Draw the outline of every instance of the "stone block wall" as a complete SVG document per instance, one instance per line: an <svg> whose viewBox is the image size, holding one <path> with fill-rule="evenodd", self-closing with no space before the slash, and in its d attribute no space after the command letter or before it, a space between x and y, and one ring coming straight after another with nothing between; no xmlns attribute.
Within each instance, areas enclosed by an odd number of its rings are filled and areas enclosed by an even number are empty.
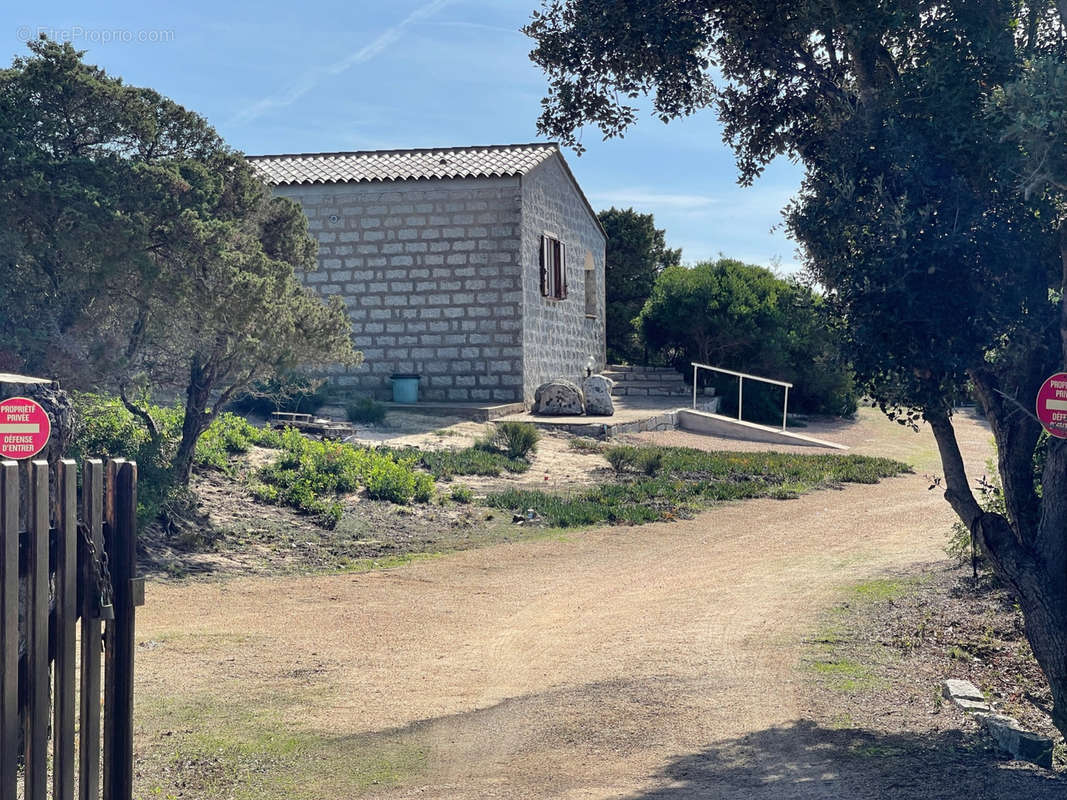
<svg viewBox="0 0 1067 800"><path fill-rule="evenodd" d="M518 178L468 179L276 186L275 193L300 202L319 243L318 269L302 277L322 295L341 295L352 318L354 343L366 359L361 367L332 369L329 381L348 395L372 395L381 399L391 399L390 375L396 372L421 374L420 399L428 401L507 402L523 400L523 279L520 261L522 189Z"/></svg>
<svg viewBox="0 0 1067 800"><path fill-rule="evenodd" d="M584 377L589 357L593 357L594 371L600 371L606 363L605 316L605 238L557 156L545 161L522 178L522 262L528 266L524 273L523 292L523 369L526 404L532 404L537 385L556 377L565 377L579 382ZM548 299L541 294L539 259L541 236L547 232L557 236L565 246L568 298L561 300ZM595 313L587 315L586 291L595 293ZM584 262L590 253L593 261L592 280L588 282Z"/></svg>

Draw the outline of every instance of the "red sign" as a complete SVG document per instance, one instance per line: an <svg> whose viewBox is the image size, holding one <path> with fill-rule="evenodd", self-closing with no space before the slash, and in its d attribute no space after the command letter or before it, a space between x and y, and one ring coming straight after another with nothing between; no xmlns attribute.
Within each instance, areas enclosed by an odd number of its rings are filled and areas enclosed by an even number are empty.
<svg viewBox="0 0 1067 800"><path fill-rule="evenodd" d="M7 459L25 459L32 458L43 450L49 439L51 428L49 417L43 408L33 400L21 397L14 397L0 401L0 457Z"/></svg>
<svg viewBox="0 0 1067 800"><path fill-rule="evenodd" d="M1042 385L1037 395L1036 406L1037 415L1044 428L1053 436L1061 438L1067 438L1067 373L1056 373L1048 378Z"/></svg>

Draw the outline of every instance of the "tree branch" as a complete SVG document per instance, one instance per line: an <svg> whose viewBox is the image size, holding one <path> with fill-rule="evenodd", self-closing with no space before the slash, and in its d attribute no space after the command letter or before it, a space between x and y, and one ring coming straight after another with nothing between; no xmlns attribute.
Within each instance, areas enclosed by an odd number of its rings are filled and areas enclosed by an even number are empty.
<svg viewBox="0 0 1067 800"><path fill-rule="evenodd" d="M946 486L945 498L966 526L973 531L976 524L983 513L971 490L966 473L965 467L953 426L947 413L940 410L936 412L928 411L925 415L930 425L937 443L944 473Z"/></svg>
<svg viewBox="0 0 1067 800"><path fill-rule="evenodd" d="M160 437L160 433L157 425L154 419L148 411L133 403L128 397L126 391L126 383L120 384L120 399L127 410L143 421L146 426L153 441L159 441Z"/></svg>

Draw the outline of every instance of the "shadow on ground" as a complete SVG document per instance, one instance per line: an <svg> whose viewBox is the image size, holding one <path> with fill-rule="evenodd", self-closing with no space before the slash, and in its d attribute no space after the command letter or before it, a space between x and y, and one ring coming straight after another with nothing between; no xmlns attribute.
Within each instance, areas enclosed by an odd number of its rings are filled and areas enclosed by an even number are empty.
<svg viewBox="0 0 1067 800"><path fill-rule="evenodd" d="M1038 800L1067 797L1067 776L1018 763L999 760L976 738L957 731L925 734L886 734L857 729L833 729L804 719L786 726L772 728L707 747L702 752L678 758L657 776L665 786L629 797L633 800L687 800L691 798L714 798L718 800L810 800L886 798L897 800L931 800L935 798L965 798L972 800L1019 798Z"/></svg>

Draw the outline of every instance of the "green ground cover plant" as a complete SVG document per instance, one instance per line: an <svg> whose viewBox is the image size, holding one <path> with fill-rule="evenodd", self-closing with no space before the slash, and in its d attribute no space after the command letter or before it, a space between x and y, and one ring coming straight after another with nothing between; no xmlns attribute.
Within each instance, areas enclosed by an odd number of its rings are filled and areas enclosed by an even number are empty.
<svg viewBox="0 0 1067 800"><path fill-rule="evenodd" d="M570 449L576 452L588 454L595 454L603 452L605 448L603 443L594 439L583 437L576 437L569 440L568 445Z"/></svg>
<svg viewBox="0 0 1067 800"><path fill-rule="evenodd" d="M333 528L341 518L343 506L336 496L364 487L371 498L405 504L415 501L428 503L433 491L433 477L416 470L417 460L412 453L360 447L338 442L320 441L306 437L294 429L287 429L279 435L279 444L283 454L276 462L259 469L258 482L252 486L252 493L263 502L292 506L306 513L315 515L325 527Z"/></svg>
<svg viewBox="0 0 1067 800"><path fill-rule="evenodd" d="M458 475L498 476L503 472L522 473L527 471L530 466L529 462L520 458L512 458L496 449L487 447L482 443L467 448L426 451L411 447L388 450L399 458L411 459L420 466L428 470L435 479L447 481Z"/></svg>
<svg viewBox="0 0 1067 800"><path fill-rule="evenodd" d="M574 527L604 523L642 524L688 515L711 503L759 497L791 498L815 489L847 483L875 483L880 479L911 470L906 464L888 459L858 456L709 452L685 448L653 447L612 447L605 453L621 482L564 494L533 490L510 490L488 494L485 503L491 507L518 512L533 509L552 527Z"/></svg>

